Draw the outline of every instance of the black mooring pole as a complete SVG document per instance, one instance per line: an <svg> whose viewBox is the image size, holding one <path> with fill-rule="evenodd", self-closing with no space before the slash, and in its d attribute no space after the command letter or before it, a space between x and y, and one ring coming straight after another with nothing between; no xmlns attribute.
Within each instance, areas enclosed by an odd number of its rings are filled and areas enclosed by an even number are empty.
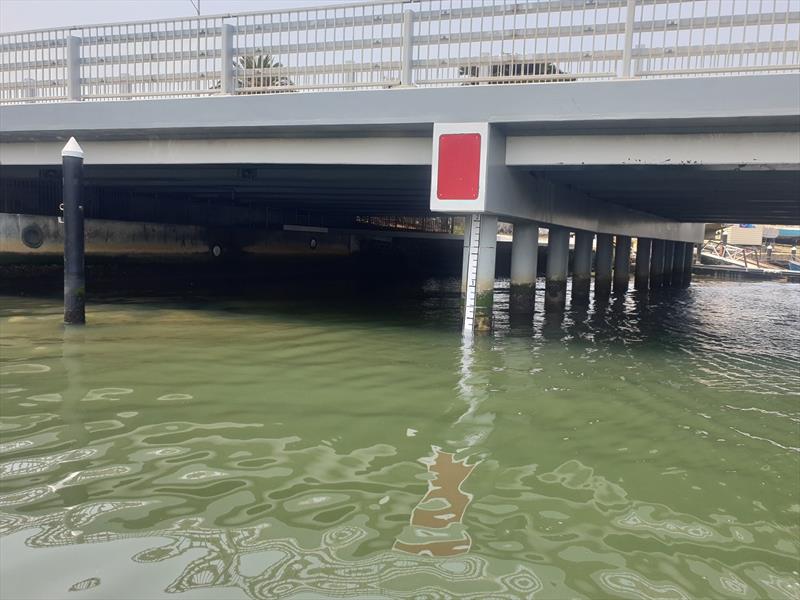
<svg viewBox="0 0 800 600"><path fill-rule="evenodd" d="M85 324L84 234L84 219L82 199L83 150L74 138L71 138L62 150L64 245L64 324Z"/></svg>

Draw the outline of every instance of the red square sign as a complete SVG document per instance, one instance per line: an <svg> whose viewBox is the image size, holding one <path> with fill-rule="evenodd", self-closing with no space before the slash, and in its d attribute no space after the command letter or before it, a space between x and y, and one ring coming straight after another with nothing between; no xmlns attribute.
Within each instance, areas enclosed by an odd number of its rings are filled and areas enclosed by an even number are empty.
<svg viewBox="0 0 800 600"><path fill-rule="evenodd" d="M444 134L439 136L438 160L437 198L443 200L473 200L478 198L479 192L480 170L481 137L480 133L466 133L462 134Z"/></svg>

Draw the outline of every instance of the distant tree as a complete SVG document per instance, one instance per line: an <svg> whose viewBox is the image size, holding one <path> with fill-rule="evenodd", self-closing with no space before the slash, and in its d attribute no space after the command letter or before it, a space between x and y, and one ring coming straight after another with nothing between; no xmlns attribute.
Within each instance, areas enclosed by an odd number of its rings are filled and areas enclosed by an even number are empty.
<svg viewBox="0 0 800 600"><path fill-rule="evenodd" d="M282 87L294 85L288 77L282 75L268 74L263 72L268 70L282 68L283 66L275 57L269 54L263 54L252 56L240 56L235 60L235 64L237 75L237 88L255 88Z"/></svg>
<svg viewBox="0 0 800 600"><path fill-rule="evenodd" d="M529 76L551 75L566 75L567 73L559 69L556 64L545 62L521 62L517 63L511 63L491 64L487 76L497 80L486 83L495 84L504 82L504 78L513 78ZM459 67L459 77L476 78L480 77L480 65L470 65ZM551 78L532 79L531 82L537 83L541 82L574 81L575 77L555 77ZM462 85L477 85L482 82L466 82Z"/></svg>
<svg viewBox="0 0 800 600"><path fill-rule="evenodd" d="M238 94L257 94L261 88L286 87L294 84L287 76L264 72L274 69L279 69L284 66L272 55L266 54L251 56L238 56L233 60L236 82L236 89L246 91L239 91ZM212 89L220 89L222 83L218 81Z"/></svg>

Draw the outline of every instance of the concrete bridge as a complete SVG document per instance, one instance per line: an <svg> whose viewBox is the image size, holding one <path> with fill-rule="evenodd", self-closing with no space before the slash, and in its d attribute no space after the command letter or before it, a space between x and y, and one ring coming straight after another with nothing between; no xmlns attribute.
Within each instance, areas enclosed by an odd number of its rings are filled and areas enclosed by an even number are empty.
<svg viewBox="0 0 800 600"><path fill-rule="evenodd" d="M199 206L216 225L251 223L347 230L357 216L466 215L463 279L467 327L485 327L491 305L498 220L515 224L511 264L513 309L530 313L535 285L539 226L549 229L546 310L565 308L570 232L574 232L572 303L588 303L592 268L597 298L628 289L631 238L637 238L636 286L688 285L693 245L702 241L704 222L800 223L800 5L768 6L769 12L748 13L750 5L699 17L693 2L619 0L479 3L466 9L459 1L425 2L389 1L339 7L178 20L155 24L114 24L0 36L0 53L4 58L0 98L0 168L3 213L57 215L61 146L73 135L84 148L90 217L195 225ZM553 14L569 16L569 27L552 25ZM697 31L707 43L696 45Z"/></svg>

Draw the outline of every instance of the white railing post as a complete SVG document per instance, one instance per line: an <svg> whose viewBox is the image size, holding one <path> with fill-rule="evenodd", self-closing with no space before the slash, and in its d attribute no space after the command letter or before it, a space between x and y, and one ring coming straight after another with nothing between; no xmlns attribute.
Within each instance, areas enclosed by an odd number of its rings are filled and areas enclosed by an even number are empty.
<svg viewBox="0 0 800 600"><path fill-rule="evenodd" d="M410 10L405 10L403 14L402 37L401 62L401 73L400 82L402 86L413 86L413 29L414 13Z"/></svg>
<svg viewBox="0 0 800 600"><path fill-rule="evenodd" d="M221 76L220 93L225 94L235 94L234 62L233 42L234 34L234 27L230 24L223 23L221 31Z"/></svg>
<svg viewBox="0 0 800 600"><path fill-rule="evenodd" d="M81 46L81 38L70 34L67 38L67 62L66 66L67 90L67 100L81 101L81 58L80 54Z"/></svg>
<svg viewBox="0 0 800 600"><path fill-rule="evenodd" d="M625 34L621 77L626 78L631 77L631 69L633 45L633 39L635 15L636 0L627 0L627 9L625 27Z"/></svg>

